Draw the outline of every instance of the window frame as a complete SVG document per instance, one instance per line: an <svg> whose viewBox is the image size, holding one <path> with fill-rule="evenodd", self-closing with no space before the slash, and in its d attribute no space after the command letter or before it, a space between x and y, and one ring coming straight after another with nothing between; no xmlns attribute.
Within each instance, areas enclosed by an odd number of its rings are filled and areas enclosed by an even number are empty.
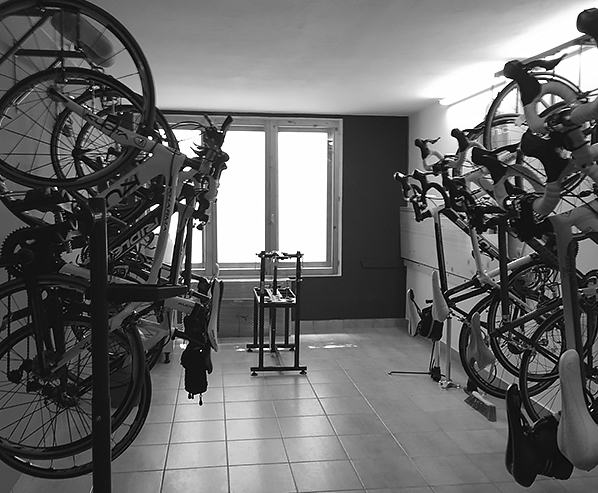
<svg viewBox="0 0 598 493"><path fill-rule="evenodd" d="M261 116L233 114L232 130L265 131L265 215L263 219L265 223L264 250L269 251L278 249L278 194L278 138L278 132L317 131L326 130L328 134L329 150L327 170L326 245L326 260L322 262L302 262L302 275L317 276L340 276L342 263L342 153L343 143L342 118L330 117ZM203 230L202 241L203 254L201 263L193 263L193 273L206 276L214 275L217 254L213 256L218 250L217 230L218 226L218 201L210 209L210 220ZM259 275L259 258L256 251L255 262L219 264L218 276L223 279L257 279ZM164 112L168 122L172 125L185 121L203 121L203 113ZM280 266L283 275L291 275L295 268L295 262L282 262ZM218 126L224 119L227 114L209 114L209 118ZM223 172L221 186L226 186L226 175L235 171L228 169ZM227 151L225 139L223 150Z"/></svg>

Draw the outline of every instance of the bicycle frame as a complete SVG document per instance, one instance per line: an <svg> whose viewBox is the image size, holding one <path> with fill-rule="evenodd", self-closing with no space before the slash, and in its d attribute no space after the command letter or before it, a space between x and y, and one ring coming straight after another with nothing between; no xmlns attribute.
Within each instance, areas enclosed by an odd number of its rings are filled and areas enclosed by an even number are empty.
<svg viewBox="0 0 598 493"><path fill-rule="evenodd" d="M92 125L124 146L135 146L151 155L143 164L135 167L120 177L98 194L106 199L108 207L116 205L132 194L146 183L161 175L166 178L163 200L158 212L147 216L140 227L129 234L134 235L138 231L152 232L158 226L160 230L157 240L151 268L147 281L148 284L157 284L165 255L171 220L176 206L176 200L183 184L188 180L196 181L198 176L210 179L210 187L207 199L212 202L216 195L218 179L212 175L211 162L205 162L197 169L190 167L187 156L148 138L121 127L96 114L54 89L50 95ZM174 310L189 314L198 303L194 300L182 297L173 297L160 302L168 313L160 324L142 319L138 321L141 327L157 333L147 344L151 347L151 343L172 334L170 311ZM110 318L109 323L110 330L114 330L122 325L128 317L134 314L143 306L147 306L147 302L129 302L121 311ZM54 372L63 366L89 343L87 337L71 348L53 367ZM61 268L59 272L87 279L90 277L89 269L68 263ZM177 231L183 231L188 218L181 214ZM111 281L127 283L124 279L111 278ZM177 273L180 267L175 267Z"/></svg>

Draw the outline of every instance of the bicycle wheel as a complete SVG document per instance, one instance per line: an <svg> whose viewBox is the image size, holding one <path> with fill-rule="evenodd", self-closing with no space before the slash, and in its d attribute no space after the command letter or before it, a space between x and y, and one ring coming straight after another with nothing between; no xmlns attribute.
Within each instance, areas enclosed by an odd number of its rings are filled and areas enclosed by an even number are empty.
<svg viewBox="0 0 598 493"><path fill-rule="evenodd" d="M539 327L532 338L532 347L524 353L522 358L519 385L523 405L532 420L536 420L547 415L557 413L561 408L561 398L560 383L558 377L558 364L560 356L564 351L565 331L563 313L559 312L554 314ZM597 405L598 393L598 345L596 339L596 315L592 314L591 318L586 314L582 312L581 323L582 337L585 347L584 361L585 379L584 387L588 408L595 419L598 418L598 409ZM530 375L537 375L541 373L545 375L544 386L541 392L531 395L528 389L530 385ZM593 317L592 328L587 324ZM586 336L590 327L590 339Z"/></svg>
<svg viewBox="0 0 598 493"><path fill-rule="evenodd" d="M155 93L153 80L148 61L140 47L129 31L113 16L99 7L84 0L9 0L0 5L0 37L5 43L0 62L0 92L4 92L20 81L34 73L55 67L76 67L92 69L114 78L142 97L143 111L147 124L151 125L155 108Z"/></svg>
<svg viewBox="0 0 598 493"><path fill-rule="evenodd" d="M44 352L40 356L36 349L37 339L24 281L18 279L5 283L0 290L0 304L2 327L5 336L0 346L0 451L7 454L36 459L58 458L81 452L91 447L91 400L93 392L91 373L91 321L89 317L90 304L84 296L87 283L65 276L41 276L37 290L45 306L45 318L53 320L52 327L44 337ZM138 334L133 330L123 331L117 330L110 333L110 390L113 401L112 419L115 431L129 413L130 407L138 398L141 387L144 364L143 352ZM43 372L39 363L42 356L49 371Z"/></svg>
<svg viewBox="0 0 598 493"><path fill-rule="evenodd" d="M503 318L501 296L499 290L489 305L487 321L491 348L496 357L505 368L514 375L518 377L523 353L529 346L525 338L530 338L535 332L540 324L549 317L554 310L544 313L539 312L538 316L518 324L508 331L502 331L501 327L507 322L515 321L536 311L540 310L554 300L560 298L560 275L558 269L545 263L541 260L537 260L532 263L518 268L509 275L509 290L510 294L508 319ZM543 377L542 373L537 376L529 374L531 380Z"/></svg>
<svg viewBox="0 0 598 493"><path fill-rule="evenodd" d="M82 476L91 473L93 469L93 458L91 449L81 453L58 459L34 460L0 453L0 460L19 472L39 478L60 480ZM112 431L111 440L111 457L114 461L132 444L142 429L150 409L152 392L151 391L151 377L147 369L138 403L133 406L129 414L121 425L117 429Z"/></svg>
<svg viewBox="0 0 598 493"><path fill-rule="evenodd" d="M483 144L487 149L493 150L506 145L520 142L522 134L527 130L519 87L515 81L511 81L494 99L485 117ZM564 100L569 103L575 102L582 91L572 82L555 74L547 73L537 73L533 76L542 84L549 82L556 89L544 95L537 103L537 113L541 114L547 109ZM500 117L509 116L509 121L504 121L499 124ZM562 94L565 98L558 95Z"/></svg>
<svg viewBox="0 0 598 493"><path fill-rule="evenodd" d="M4 192L0 197L0 201L17 217L26 224L30 226L42 226L66 220L69 213L73 212L73 205L77 202L86 203L89 198L95 196L101 187L96 186L81 190L73 190L56 192L52 193L65 195L65 202L30 210L22 210L20 203L25 197L31 194L38 195L46 195L46 191L39 189L35 191L12 182L4 182ZM129 224L148 211L153 204L161 203L162 193L164 187L162 178L154 180L140 188L128 197L127 202L122 202L110 208L110 214L108 218L108 233L114 235L123 230ZM174 134L163 114L158 109L152 133L152 139L178 151L178 143ZM63 111L61 120L56 122L55 129L59 128L60 139L69 137L73 139L72 148L75 149L74 140L83 141L83 137L74 136L67 128L72 129L72 119L66 117ZM127 115L128 120L134 122L139 121L138 109L133 106L121 106L114 108L116 114ZM149 155L141 150L135 159L135 166L141 165ZM64 162L76 171L75 158L66 154ZM63 154L68 148L68 144L61 144ZM64 172L60 167L56 173L64 177ZM85 134L90 130L86 127Z"/></svg>
<svg viewBox="0 0 598 493"><path fill-rule="evenodd" d="M0 174L19 184L29 187L58 187L66 189L85 189L115 176L123 166L134 161L140 150L129 146L123 146L99 130L91 127L84 120L49 97L48 90L52 87L58 87L62 92L118 124L136 132L144 131L144 126L152 123L144 120L138 109L135 113L130 111L131 107L138 108L139 98L126 87L111 77L90 70L69 68L65 69L51 69L37 73L23 80L10 89L0 100Z"/></svg>
<svg viewBox="0 0 598 493"><path fill-rule="evenodd" d="M540 192L544 190L545 180L545 174L543 168L538 171L537 166L531 166L532 161L528 158L522 161L520 153L516 150L500 146L501 150L497 154L497 158L509 167L508 180L511 184L527 192ZM495 198L494 184L491 179L487 170L474 163L470 159L466 159L459 169L460 175L468 182L472 182L484 189ZM508 114L501 114L492 121L492 131L497 132L514 124L518 115ZM486 127L486 123L482 122L472 129L468 129L464 131L468 139L481 144ZM495 150L499 150L498 146Z"/></svg>
<svg viewBox="0 0 598 493"><path fill-rule="evenodd" d="M478 302L472 309L462 325L459 335L459 354L462 366L469 379L468 388L473 385L479 390L492 396L504 399L508 386L512 383L516 381L515 377L497 361L491 365L480 369L474 360L468 360L467 356L471 335L471 318L474 312L480 313L480 321L483 340L486 345L490 346L486 319L487 315L487 311L494 294L490 294Z"/></svg>

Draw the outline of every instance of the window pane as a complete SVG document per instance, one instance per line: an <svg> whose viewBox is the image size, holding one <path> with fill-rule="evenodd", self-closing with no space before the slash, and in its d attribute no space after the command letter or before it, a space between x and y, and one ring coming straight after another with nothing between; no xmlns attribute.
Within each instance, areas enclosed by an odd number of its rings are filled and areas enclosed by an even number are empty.
<svg viewBox="0 0 598 493"><path fill-rule="evenodd" d="M328 187L328 132L278 132L279 184L279 247L281 251L291 252L302 251L304 262L326 262L327 244L327 221L328 209L327 205Z"/></svg>
<svg viewBox="0 0 598 493"><path fill-rule="evenodd" d="M241 131L232 129L228 131L223 148L230 156L227 169L222 173L217 202L217 242L218 246L217 263L239 263L243 262L256 263L256 254L264 250L265 234L264 226L265 208L265 133L261 131Z"/></svg>

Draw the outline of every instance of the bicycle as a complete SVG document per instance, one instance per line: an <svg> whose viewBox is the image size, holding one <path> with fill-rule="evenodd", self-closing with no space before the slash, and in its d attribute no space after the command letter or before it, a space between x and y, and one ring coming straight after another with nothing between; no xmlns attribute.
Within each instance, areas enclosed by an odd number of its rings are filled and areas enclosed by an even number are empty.
<svg viewBox="0 0 598 493"><path fill-rule="evenodd" d="M60 100L70 112L86 120L91 127L117 132L123 146L133 143L148 151L147 160L118 177L105 188L98 192L107 197L111 206L117 207L119 203L116 197L130 197L148 181L159 175L165 176L164 195L164 204L160 213L161 232L157 239L156 250L148 275L148 282L155 283L158 279L165 248L169 222L174 210L174 200L182 189L185 180L199 180L202 184L198 192L201 204L195 212L205 221L206 208L215 198L219 178L228 157L220 149L229 120L224 123L223 131L212 126L206 127L208 145L200 151L201 156L193 160L150 139L115 125L105 126L106 118L99 116L56 90L51 95ZM180 311L195 319L206 314L205 299L198 301L179 296L163 300L159 298L148 307L145 300L147 295L141 294L143 301L127 303L123 310L119 308L111 319L111 331L116 334L120 327L131 327L127 332L134 341L140 336L136 325L147 326L154 331L162 330L162 334L170 334L169 323L170 317L165 315L159 325L141 317L149 311L165 313L170 310ZM6 436L0 439L2 451L21 460L20 467L30 464L32 474L66 475L79 473L84 468L80 465L56 472L55 465L48 469L40 468L38 462L76 456L81 453L80 447L88 446L88 438L83 436L75 449L70 439L54 438L62 443L40 448L30 443L10 443ZM52 373L59 371L80 355L89 344L88 334L80 330L80 336L70 347L66 348L62 357L57 357L52 362ZM216 280L210 299L214 302L206 329L211 348L217 349L217 318L222 284ZM59 269L64 273L70 270L72 275L56 275L47 281L50 288L61 282L68 283L80 282L80 286L86 286L84 269L73 264L66 264ZM139 368L129 372L130 385L136 388L143 379L143 373ZM23 318L36 311L28 308L31 298L24 287L19 291L25 294L25 310L21 309L19 317ZM131 344L131 355L135 354L141 368L144 353L139 343ZM123 413L131 410L136 397L134 392L130 392L130 398L122 403ZM4 319L16 323L19 319L12 316L12 311ZM44 331L36 322L30 331ZM5 354L10 354L11 343L7 343ZM24 286L23 281L16 280L17 286ZM45 282L41 276L37 283ZM136 286L136 290L141 290L144 286ZM84 277L77 282L77 275ZM137 186L129 186L133 180ZM61 227L60 223L49 227ZM10 309L12 303L5 303ZM37 298L41 294L34 292ZM40 336L36 341L44 339Z"/></svg>
<svg viewBox="0 0 598 493"><path fill-rule="evenodd" d="M501 305L501 296L498 283L492 279L501 275L501 267L487 273L482 265L480 246L489 244L481 235L483 228L479 229L472 224L481 225L480 221L474 217L472 210L459 207L459 211L467 211L469 219L455 222L471 239L477 274L472 279L449 289L441 284L441 290L451 312L455 313L463 322L459 340L459 352L462 364L469 378L468 388L478 387L485 392L498 397L504 397L506 390L505 381L510 381L514 375L518 375L518 360L522 351L514 350L529 341L528 337L518 334L523 331L526 323L532 323L543 314L559 306L558 300L549 305L543 312L519 321L519 325L513 324L508 330L500 331L491 326L490 319L482 324L485 333L484 340L493 350L499 362L489 368L484 365L474 366L476 362L470 358L469 345L472 333L471 322L472 314L479 312L489 312L494 317ZM512 272L508 282L512 292L506 295L509 303L526 313L534 312L531 302L541 307L545 295L540 295L542 289L549 289L549 280L546 276L552 277L555 269L536 255L528 255L506 264L506 248L503 244L501 249L493 250L485 249L495 259L504 258L505 273ZM416 170L413 175L420 183L421 187L412 184L413 196L405 195L410 188L407 176L400 174L394 178L401 181L404 197L413 206L417 222L429 217L434 217L440 279L444 279L444 259L438 214L442 214L452 219L458 213L448 204L454 204L458 198L451 196L452 189L449 178L443 172L443 182L449 189L449 194L437 183L427 182L427 174ZM443 199L443 205L427 210L428 190L437 190ZM480 296L485 296L469 312L459 309L458 303ZM491 207L496 212L505 212L495 206L480 206L480 210L489 211ZM524 329L528 334L534 331L535 327ZM434 299L433 306L439 301ZM550 252L548 258L552 259Z"/></svg>
<svg viewBox="0 0 598 493"><path fill-rule="evenodd" d="M572 230L574 226L591 239L596 228L597 201L563 214L552 216L546 219L534 217L535 211L542 208L545 197L514 197L511 206L516 216L536 233L553 229L555 234L563 289L563 322L553 331L563 334L566 351L554 352L559 368L552 373L555 378L558 374L559 385L553 385L550 391L564 395L560 401L543 399L537 400L536 412L553 413L561 406L561 415L557 435L559 449L574 466L588 470L598 465L598 431L592 416L595 404L594 377L595 307L593 303L586 306L589 323L586 338L591 348L587 352L584 348L580 323L580 295L574 274L577 239ZM535 132L549 135L549 139L534 138L529 133L524 151L537 156L548 156L560 147L569 150L571 166L595 180L598 175L598 146L589 144L582 126L598 116L598 99L579 105L566 105L555 108L546 115L539 115L536 109L536 100L542 92L541 84L517 61L505 65L505 73L516 81L521 89L523 107L530 129ZM578 29L598 41L598 10L591 9L581 13L578 18ZM523 402L528 399L525 386L519 385ZM588 300L595 300L595 288L588 293ZM529 361L537 357L530 352L526 354ZM522 384L525 384L525 369L522 367ZM512 414L519 411L511 408Z"/></svg>

